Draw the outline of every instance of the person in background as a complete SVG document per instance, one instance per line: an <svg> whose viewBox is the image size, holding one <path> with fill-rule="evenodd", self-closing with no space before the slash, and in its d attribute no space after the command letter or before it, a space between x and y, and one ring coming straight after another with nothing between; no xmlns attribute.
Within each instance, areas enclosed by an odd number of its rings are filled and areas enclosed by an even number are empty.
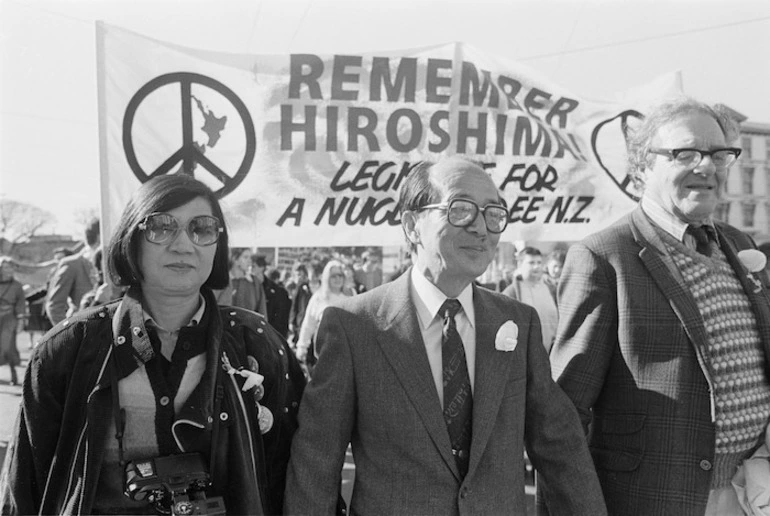
<svg viewBox="0 0 770 516"><path fill-rule="evenodd" d="M368 249L361 254L362 264L355 270L357 283L363 286L363 290L358 291L369 291L382 284L383 280L383 274L380 254L373 249Z"/></svg>
<svg viewBox="0 0 770 516"><path fill-rule="evenodd" d="M95 254L100 244L100 224L98 219L92 219L87 226L85 232L85 245L80 253L62 259L59 263L54 274L49 283L45 311L54 326L76 311L80 304L82 297L98 285L98 274L94 262Z"/></svg>
<svg viewBox="0 0 770 516"><path fill-rule="evenodd" d="M343 292L345 278L344 273L344 264L337 260L330 260L325 266L321 275L319 288L313 294L307 306L296 347L296 354L299 362L305 362L312 368L319 351L315 345L315 337L324 310L330 306L336 306L344 299L351 296Z"/></svg>
<svg viewBox="0 0 770 516"><path fill-rule="evenodd" d="M263 285L252 273L252 251L248 248L237 247L230 250L230 281L228 286L222 291L217 294L217 300L220 305L229 305L244 308L267 316L266 296Z"/></svg>
<svg viewBox="0 0 770 516"><path fill-rule="evenodd" d="M281 286L276 283L266 275L267 263L265 257L261 255L253 255L251 271L257 282L261 282L265 293L266 306L268 322L285 338L288 338L289 324L289 320L291 308L291 302L288 292Z"/></svg>
<svg viewBox="0 0 770 516"><path fill-rule="evenodd" d="M192 500L199 495L190 482L208 472L211 482L200 505L234 514L273 514L281 512L286 467L292 436L297 426L296 407L304 387L303 373L283 338L257 313L233 307L218 307L211 289L224 287L228 281L228 235L219 201L206 185L184 174L158 176L143 184L130 199L114 230L107 255L108 269L114 284L129 288L122 300L84 311L50 331L33 352L24 383L20 413L15 423L0 482L1 514L171 514L172 495L153 500L140 485L183 484Z"/></svg>
<svg viewBox="0 0 770 516"><path fill-rule="evenodd" d="M770 411L770 299L767 292L768 278L753 258L760 254L750 236L714 218L714 212L723 197L728 171L742 151L730 145L738 135L734 123L723 113L693 99L677 98L651 109L629 140L630 175L643 191L638 207L609 227L570 247L559 283L560 325L551 358L554 377L576 406L585 427L609 511L624 516L648 514L707 515L743 514L731 481L741 465L765 439Z"/></svg>
<svg viewBox="0 0 770 516"><path fill-rule="evenodd" d="M423 161L410 172L400 189L401 223L412 252L414 267L393 282L326 308L316 337L320 355L300 408L300 426L293 443L285 497L286 514L333 514L338 508L342 463L351 440L356 471L350 514L489 515L526 513L524 447L543 478L551 515L599 515L606 514L599 485L575 409L552 380L535 310L502 295L472 285L494 259L499 238L508 223L508 212L498 189L481 166L457 156L434 164Z"/></svg>
<svg viewBox="0 0 770 516"><path fill-rule="evenodd" d="M292 298L292 306L290 314L290 330L293 334L292 340L295 346L298 339L309 301L312 295L308 279L308 274L306 266L300 262L296 262L293 267L293 279L295 284L294 295Z"/></svg>
<svg viewBox="0 0 770 516"><path fill-rule="evenodd" d="M28 315L26 301L22 285L14 279L14 264L10 257L0 255L0 365L8 364L10 371L10 385L18 385L18 379L16 368L20 363L20 357L16 342L17 333L23 331L25 321Z"/></svg>
<svg viewBox="0 0 770 516"><path fill-rule="evenodd" d="M356 295L365 291L365 287L356 281L356 276L354 267L349 263L344 263L344 270L345 280L343 288L343 293L348 296Z"/></svg>
<svg viewBox="0 0 770 516"><path fill-rule="evenodd" d="M502 293L535 308L539 315L542 329L543 344L547 352L551 350L558 323L558 313L555 293L553 293L543 280L543 271L542 254L540 250L534 247L528 246L517 253L517 272L512 283Z"/></svg>
<svg viewBox="0 0 770 516"><path fill-rule="evenodd" d="M559 280L566 256L566 251L562 249L554 249L548 256L545 263L545 272L543 276L543 281L548 287L554 299L557 300L557 289Z"/></svg>

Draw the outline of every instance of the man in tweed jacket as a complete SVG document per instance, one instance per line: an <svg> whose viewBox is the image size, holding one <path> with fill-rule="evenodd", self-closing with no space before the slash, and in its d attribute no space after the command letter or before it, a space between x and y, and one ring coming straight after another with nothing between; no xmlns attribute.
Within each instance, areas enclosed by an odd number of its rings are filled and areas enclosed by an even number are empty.
<svg viewBox="0 0 770 516"><path fill-rule="evenodd" d="M762 443L770 414L770 300L767 293L767 279L753 239L730 226L713 220L712 215L723 194L727 172L741 151L728 146L735 134L731 121L710 107L690 99L678 99L651 111L629 142L633 177L645 187L639 207L616 223L570 248L559 285L560 324L551 357L554 377L576 406L589 436L589 444L610 513L619 515L664 514L679 515L742 514L731 481L739 465ZM690 236L691 226L705 230L701 237Z"/></svg>
<svg viewBox="0 0 770 516"><path fill-rule="evenodd" d="M493 259L500 234L507 224L507 213L495 185L480 166L458 157L434 164L423 163L410 173L401 188L402 225L412 248L414 267L395 280L326 310L316 337L321 354L300 406L299 429L293 441L285 499L285 513L293 515L322 515L335 513L346 448L351 441L356 470L350 514L381 515L492 515L525 513L524 474L524 447L547 485L543 492L552 515L597 516L607 513L575 408L552 380L536 312L529 306L472 284ZM464 351L472 398L469 441L451 441L445 402L459 399L451 395L456 372L466 367L446 368L457 363L442 357L442 319L440 305L463 306L454 318Z"/></svg>

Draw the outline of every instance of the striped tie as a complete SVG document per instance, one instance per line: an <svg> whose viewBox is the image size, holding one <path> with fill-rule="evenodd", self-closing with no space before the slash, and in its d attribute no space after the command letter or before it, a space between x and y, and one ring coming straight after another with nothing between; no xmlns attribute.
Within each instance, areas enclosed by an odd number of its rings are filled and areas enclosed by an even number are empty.
<svg viewBox="0 0 770 516"><path fill-rule="evenodd" d="M461 309L461 303L455 299L446 299L439 312L443 319L442 344L443 383L444 405L443 414L448 430L453 452L462 479L466 475L468 468L472 429L472 409L473 403L470 382L463 343L456 327L455 316Z"/></svg>

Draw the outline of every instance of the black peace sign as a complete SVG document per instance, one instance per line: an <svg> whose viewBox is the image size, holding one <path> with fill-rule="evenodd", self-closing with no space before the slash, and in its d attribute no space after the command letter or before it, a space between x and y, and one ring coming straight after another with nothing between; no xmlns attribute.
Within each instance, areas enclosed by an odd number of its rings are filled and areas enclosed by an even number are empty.
<svg viewBox="0 0 770 516"><path fill-rule="evenodd" d="M143 183L158 175L168 174L177 163L182 162L182 172L192 176L196 163L224 185L214 192L219 199L231 192L242 182L252 165L256 149L256 139L252 119L245 105L233 91L221 83L209 77L195 73L179 72L162 75L150 81L140 88L128 103L123 121L123 146L129 166L137 178ZM234 106L242 121L246 139L246 144L243 160L234 175L229 175L207 157L197 146L193 138L192 113L192 102L193 98L191 90L193 82L200 84L218 92ZM181 94L183 143L181 147L165 160L162 164L149 174L139 165L132 140L132 127L137 108L148 95L160 87L176 82L180 84Z"/></svg>

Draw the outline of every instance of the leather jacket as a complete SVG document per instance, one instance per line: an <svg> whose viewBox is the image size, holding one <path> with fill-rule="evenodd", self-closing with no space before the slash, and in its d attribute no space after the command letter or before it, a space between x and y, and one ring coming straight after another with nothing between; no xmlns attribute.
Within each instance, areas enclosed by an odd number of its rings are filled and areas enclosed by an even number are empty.
<svg viewBox="0 0 770 516"><path fill-rule="evenodd" d="M138 340L147 339L139 289L131 289L122 300L81 312L57 325L45 336L32 355L24 382L20 413L15 424L0 482L0 500L3 514L90 514L92 510L110 422L114 417L110 357L120 345L136 346ZM211 472L214 492L223 497L229 514L272 514L281 512L286 471L292 436L297 427L297 412L305 381L302 371L284 339L258 314L238 308L217 305L212 292L204 286L201 290L211 313L206 341L206 365L195 400L188 400L176 416L173 435L184 452L205 441L206 457L215 449L215 470ZM241 375L224 373L222 357L224 353L234 369L247 368L256 360L263 383L264 393L255 394L256 389L241 390L245 380ZM258 413L265 408L274 418L272 426L264 434L260 432ZM220 421L215 447L209 447L215 421ZM220 400L218 414L214 413L215 392Z"/></svg>

